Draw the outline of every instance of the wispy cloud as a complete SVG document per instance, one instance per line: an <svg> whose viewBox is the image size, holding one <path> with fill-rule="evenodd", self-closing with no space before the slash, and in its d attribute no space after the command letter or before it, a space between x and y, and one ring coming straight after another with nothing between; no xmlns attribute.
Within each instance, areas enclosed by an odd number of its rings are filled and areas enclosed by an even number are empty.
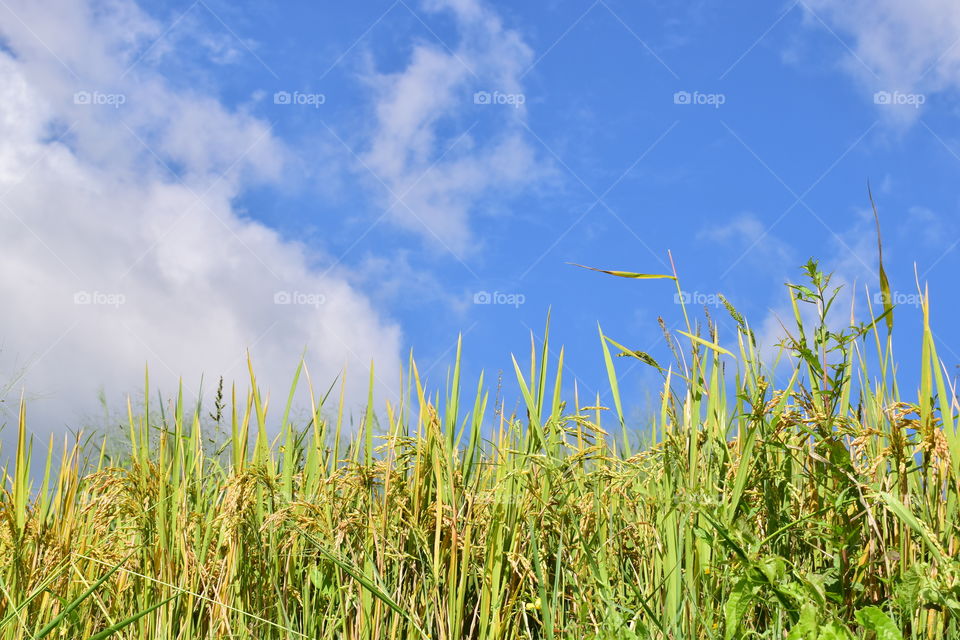
<svg viewBox="0 0 960 640"><path fill-rule="evenodd" d="M425 4L426 13L452 15L457 31L457 43L446 43L430 30L432 37L416 43L406 66L396 73L369 72L367 79L374 93L374 125L359 159L364 169L374 175L373 187L384 193L383 204L391 221L425 236L429 241L462 256L475 240L471 233L471 216L483 198L528 185L543 176L545 170L522 126L527 113L522 74L532 60L532 52L518 33L505 27L497 14L478 0L431 0Z"/></svg>
<svg viewBox="0 0 960 640"><path fill-rule="evenodd" d="M896 0L809 0L804 3L808 23L812 28L828 30L844 43L852 37L843 54L843 66L871 92L879 110L902 123L914 122L930 94L960 89L960 5L950 0L918 0L907 2Z"/></svg>
<svg viewBox="0 0 960 640"><path fill-rule="evenodd" d="M776 237L769 225L762 222L760 218L751 213L745 213L736 216L728 222L717 224L703 229L698 235L698 239L716 242L735 249L752 261L760 261L771 271L781 270L796 259L795 253L787 243Z"/></svg>

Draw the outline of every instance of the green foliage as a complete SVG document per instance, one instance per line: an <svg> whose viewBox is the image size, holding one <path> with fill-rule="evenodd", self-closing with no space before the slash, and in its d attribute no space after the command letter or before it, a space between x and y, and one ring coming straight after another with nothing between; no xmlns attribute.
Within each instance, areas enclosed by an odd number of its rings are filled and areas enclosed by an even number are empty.
<svg viewBox="0 0 960 640"><path fill-rule="evenodd" d="M190 416L179 393L172 415L150 413L147 377L142 414L129 410L129 456L119 464L80 436L60 454L49 446L42 475L35 466L25 405L20 405L18 446L0 480L0 640L48 637L163 640L300 638L484 640L521 638L877 640L960 637L960 563L956 562L960 444L955 428L956 399L937 356L925 296L921 379L904 387L917 390L917 398L903 398L894 374L890 332L877 331L893 308L864 323L837 323L832 309L839 293L813 260L804 265L805 282L787 285L794 316L776 358L762 355L746 319L724 298L737 333L723 336L709 317L704 331L683 309L685 351L668 364L599 333L610 386L607 403L563 391L563 351L552 361L546 338L527 366L513 359L521 414L491 406L481 376L472 399L462 388L459 351L443 396L425 387L411 359L399 402L374 413L371 397L356 434L344 426L343 390L315 395L302 361L282 411L275 423L250 365L250 394L245 398L219 384L210 421L229 435L211 447L198 410ZM615 355L637 360L663 375L659 411L647 425L629 425ZM291 410L295 389L304 383L310 391L310 415L300 422ZM628 435L631 427L648 431L650 444L636 452ZM634 281L677 278L605 271Z"/></svg>

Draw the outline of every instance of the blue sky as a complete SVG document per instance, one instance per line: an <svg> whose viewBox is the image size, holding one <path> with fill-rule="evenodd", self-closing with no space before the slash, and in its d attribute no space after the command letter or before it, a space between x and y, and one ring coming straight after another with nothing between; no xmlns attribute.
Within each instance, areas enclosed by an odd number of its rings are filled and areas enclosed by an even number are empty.
<svg viewBox="0 0 960 640"><path fill-rule="evenodd" d="M249 347L272 385L282 387L304 346L320 387L346 363L360 381L368 358L376 358L385 395L410 348L433 382L441 382L459 331L464 333L468 377L510 369L510 353L525 354L552 307L552 341L566 346L567 376L587 392L607 389L596 325L623 344L665 356L657 315L673 327L681 318L671 282L627 282L571 267L568 263L665 274L671 250L684 290L724 320L711 295L722 291L769 342L787 302L783 284L812 255L846 284L876 288L875 235L866 192L869 179L881 211L887 269L902 305L898 318L904 376L915 370L917 345L914 267L933 292L934 323L945 363L955 376L960 358L955 275L959 265L957 90L960 85L960 10L945 0L929 0L913 8L897 2L689 3L562 0L525 3L467 0L257 3L214 0L155 2L64 0L55 12L9 0L0 7L6 126L0 180L7 258L0 292L20 310L0 322L0 371L35 395L42 421L53 431L103 389L108 396L134 391L144 361L164 380L243 376L243 350ZM638 408L657 387L654 373L622 363L622 388Z"/></svg>

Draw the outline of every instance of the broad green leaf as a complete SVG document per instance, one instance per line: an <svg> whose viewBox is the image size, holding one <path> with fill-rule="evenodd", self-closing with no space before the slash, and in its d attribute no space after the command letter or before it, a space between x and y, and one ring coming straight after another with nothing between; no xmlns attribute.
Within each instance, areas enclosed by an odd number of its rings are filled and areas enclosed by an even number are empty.
<svg viewBox="0 0 960 640"><path fill-rule="evenodd" d="M855 640L853 634L845 627L836 622L831 622L821 627L817 636L817 640Z"/></svg>
<svg viewBox="0 0 960 640"><path fill-rule="evenodd" d="M864 629L874 632L877 640L902 640L902 636L900 631L890 617L879 608L875 606L867 606L857 611L855 614L856 619Z"/></svg>
<svg viewBox="0 0 960 640"><path fill-rule="evenodd" d="M742 620L759 588L756 584L745 578L741 578L734 586L724 606L725 640L731 640L736 637Z"/></svg>
<svg viewBox="0 0 960 640"><path fill-rule="evenodd" d="M811 603L805 603L801 608L801 613L798 621L790 630L787 636L787 640L816 640L819 626L819 612L816 606Z"/></svg>

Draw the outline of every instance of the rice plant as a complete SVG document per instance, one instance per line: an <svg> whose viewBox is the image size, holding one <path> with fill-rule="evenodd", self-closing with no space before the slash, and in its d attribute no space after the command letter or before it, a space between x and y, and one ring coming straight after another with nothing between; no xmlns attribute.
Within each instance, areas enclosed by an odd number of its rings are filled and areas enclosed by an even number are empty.
<svg viewBox="0 0 960 640"><path fill-rule="evenodd" d="M275 411L258 389L252 364L249 395L222 388L212 417L230 430L222 447L206 446L208 421L199 407L191 413L181 391L170 414L151 414L146 380L143 412L128 411L129 450L121 458L83 437L47 446L45 459L28 436L29 406L19 406L18 446L3 474L0 522L0 638L256 639L665 638L727 639L960 638L960 565L956 560L960 466L956 392L937 355L924 291L921 378L898 385L892 352L893 309L883 273L884 308L865 310L868 320L837 331L831 278L813 261L804 266L804 282L787 287L794 316L774 359L761 353L748 322L725 301L738 332L727 336L683 306L686 330L668 334L677 361L665 364L599 333L599 349L609 373L610 402L565 392L563 352L552 361L547 337L524 364L512 361L522 409L514 415L491 403L483 378L468 386L461 378L459 349L444 394L423 387L415 361L409 361L401 402L367 410L356 434L345 427L343 392L314 393L306 367L299 367L277 428L267 426ZM627 424L615 369L619 357L637 359L662 374L658 413L645 425ZM290 419L294 390L310 387L310 420L300 425ZM607 272L617 277L676 279L676 275ZM647 444L635 451L628 433L643 427Z"/></svg>

